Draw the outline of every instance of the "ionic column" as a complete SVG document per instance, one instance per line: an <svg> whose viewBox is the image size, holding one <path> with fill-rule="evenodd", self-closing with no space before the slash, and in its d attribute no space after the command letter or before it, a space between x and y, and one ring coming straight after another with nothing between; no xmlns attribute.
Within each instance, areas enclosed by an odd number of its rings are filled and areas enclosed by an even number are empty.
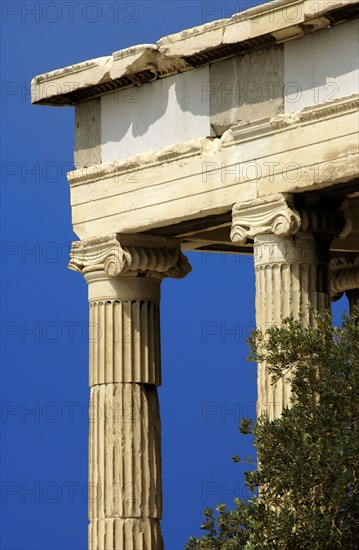
<svg viewBox="0 0 359 550"><path fill-rule="evenodd" d="M329 260L329 246L332 238L340 233L345 224L344 216L339 213L316 208L295 209L292 197L278 194L234 205L232 222L231 240L242 245L249 239L254 239L254 258L256 282L256 327L264 332L271 326L280 325L282 319L290 316L297 318L303 314L303 321L309 325L313 324L313 317L308 311L308 305L320 311L330 307L330 299L328 278ZM258 413L266 411L271 419L278 417L285 406L289 404L290 386L284 378L273 385L267 371L266 364L258 364Z"/></svg>
<svg viewBox="0 0 359 550"><path fill-rule="evenodd" d="M349 302L350 313L353 313L354 306L359 302L359 256L348 256L344 257L336 257L331 259L330 266L330 289L333 302L340 298L345 291Z"/></svg>
<svg viewBox="0 0 359 550"><path fill-rule="evenodd" d="M164 277L184 277L191 269L176 240L149 236L110 235L104 238L73 243L69 267L83 273L89 288L90 320L90 383L91 389L89 451L89 550L163 550L163 544L160 525L162 514L161 463L161 429L157 388L161 383L160 328L159 308L160 304L160 284Z"/></svg>

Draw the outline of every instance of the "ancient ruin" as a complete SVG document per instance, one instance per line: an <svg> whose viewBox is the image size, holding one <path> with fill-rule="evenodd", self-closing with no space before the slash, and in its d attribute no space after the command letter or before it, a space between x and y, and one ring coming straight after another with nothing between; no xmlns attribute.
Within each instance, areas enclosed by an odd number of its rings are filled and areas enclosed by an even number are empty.
<svg viewBox="0 0 359 550"><path fill-rule="evenodd" d="M73 228L80 241L73 243L69 267L83 274L88 285L91 323L102 328L103 337L90 341L90 398L106 412L102 420L90 426L89 480L93 487L99 486L101 498L90 500L89 549L94 550L163 550L160 522L162 512L160 427L157 388L161 383L160 332L159 310L161 281L165 277L183 278L191 270L184 251L202 250L254 255L256 278L256 315L258 327L265 328L290 315L297 316L311 304L320 310L330 307L330 301L347 292L351 301L357 299L359 291L358 83L359 35L358 0L276 0L226 19L215 21L161 39L155 44L141 45L41 75L32 80L32 102L38 105L75 106L75 170L69 173ZM258 409L266 409L273 419L288 401L288 385L270 386L264 365L258 365ZM141 421L134 424L115 419L115 409L124 420L129 402L137 403ZM134 498L126 498L129 487L137 487ZM115 498L114 486L124 498ZM120 327L116 340L112 328Z"/></svg>

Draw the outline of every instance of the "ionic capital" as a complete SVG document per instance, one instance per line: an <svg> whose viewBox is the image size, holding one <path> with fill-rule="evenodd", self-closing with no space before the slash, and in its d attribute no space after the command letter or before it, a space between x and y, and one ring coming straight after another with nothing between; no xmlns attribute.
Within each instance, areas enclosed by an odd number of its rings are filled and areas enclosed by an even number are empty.
<svg viewBox="0 0 359 550"><path fill-rule="evenodd" d="M182 254L179 242L176 239L146 235L133 235L112 234L102 237L93 238L86 240L73 242L70 255L69 269L85 274L90 272L104 270L110 277L119 277L125 275L148 277L155 275L161 278L167 277L180 278L185 276L191 271L191 267L185 255Z"/></svg>
<svg viewBox="0 0 359 550"><path fill-rule="evenodd" d="M333 258L330 262L329 280L330 284L330 292L334 301L341 296L343 292L359 288L359 255L354 257L339 257Z"/></svg>
<svg viewBox="0 0 359 550"><path fill-rule="evenodd" d="M295 233L299 230L301 221L299 213L294 207L292 198L283 194L275 194L269 196L240 203L235 204L232 211L232 228L230 237L233 242L240 244L245 244L248 239L252 239L256 236L271 233L280 236L287 236Z"/></svg>
<svg viewBox="0 0 359 550"><path fill-rule="evenodd" d="M293 195L279 193L241 203L234 204L232 212L232 221L231 240L239 244L245 244L247 240L260 235L272 234L280 237L284 237L298 233L310 233L325 234L331 237L344 238L351 232L351 225L346 202L339 207L332 205L307 204L295 207Z"/></svg>

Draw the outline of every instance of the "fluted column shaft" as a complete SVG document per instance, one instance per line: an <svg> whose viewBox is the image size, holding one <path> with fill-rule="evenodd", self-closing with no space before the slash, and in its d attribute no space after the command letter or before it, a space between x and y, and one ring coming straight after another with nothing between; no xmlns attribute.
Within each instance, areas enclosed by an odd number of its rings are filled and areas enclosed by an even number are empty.
<svg viewBox="0 0 359 550"><path fill-rule="evenodd" d="M160 328L159 311L161 278L129 277L110 278L105 271L89 272L85 277L89 285L90 323L91 330L90 347L90 382L91 388L90 409L94 417L90 424L89 447L89 546L91 550L135 549L162 550L163 544L159 522L162 516L161 459L161 430L157 387L161 381L160 348Z"/></svg>
<svg viewBox="0 0 359 550"><path fill-rule="evenodd" d="M160 326L160 285L164 277L183 277L191 270L176 240L158 237L114 235L73 244L70 267L83 273L88 284L90 316L90 370L89 374L91 390L90 406L89 461L89 550L164 550L160 524L162 513L161 455L161 427L157 388L161 383Z"/></svg>
<svg viewBox="0 0 359 550"><path fill-rule="evenodd" d="M309 310L310 305L319 312L330 307L329 268L329 246L334 235L344 236L347 224L345 213L334 205L327 205L323 209L318 205L296 208L293 196L281 194L273 195L234 205L231 238L234 243L245 244L249 239L253 239L256 283L256 327L263 333L272 326L280 325L282 320L287 317L300 318L309 326L313 325L314 319ZM288 378L283 377L273 386L265 361L258 364L258 415L266 411L270 419L276 418L289 403L291 390Z"/></svg>
<svg viewBox="0 0 359 550"><path fill-rule="evenodd" d="M116 278L108 276L104 271L86 273L85 278L89 285L90 325L90 386L118 382L134 382L152 384L159 386L161 382L160 345L159 334L160 325L159 314L161 278L153 278L126 276Z"/></svg>
<svg viewBox="0 0 359 550"><path fill-rule="evenodd" d="M254 259L256 283L256 324L258 329L264 332L271 326L280 324L282 319L291 316L298 319L301 314L309 326L313 324L313 319L308 310L309 306L313 306L316 310L321 311L330 307L330 301L328 285L328 256L329 248L325 240L319 240L309 233L294 236L282 237L271 234L260 235L254 238ZM290 386L284 377L273 386L265 364L259 363L258 368L258 413L266 411L271 419L278 417L285 406L289 404L290 392Z"/></svg>

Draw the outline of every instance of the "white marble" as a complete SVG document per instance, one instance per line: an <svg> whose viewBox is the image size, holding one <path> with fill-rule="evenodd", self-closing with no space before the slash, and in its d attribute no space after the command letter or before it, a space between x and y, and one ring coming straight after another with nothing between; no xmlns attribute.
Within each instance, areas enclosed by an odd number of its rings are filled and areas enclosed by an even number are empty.
<svg viewBox="0 0 359 550"><path fill-rule="evenodd" d="M285 43L284 48L284 95L285 113L291 113L307 107L339 99L359 92L359 21L355 20L341 25L319 31Z"/></svg>
<svg viewBox="0 0 359 550"><path fill-rule="evenodd" d="M116 92L101 97L101 124L102 162L106 162L126 158L137 154L154 150L183 141L210 135L209 101L202 101L202 91L209 80L209 70L207 66L193 71L183 73L155 81L142 86Z"/></svg>

